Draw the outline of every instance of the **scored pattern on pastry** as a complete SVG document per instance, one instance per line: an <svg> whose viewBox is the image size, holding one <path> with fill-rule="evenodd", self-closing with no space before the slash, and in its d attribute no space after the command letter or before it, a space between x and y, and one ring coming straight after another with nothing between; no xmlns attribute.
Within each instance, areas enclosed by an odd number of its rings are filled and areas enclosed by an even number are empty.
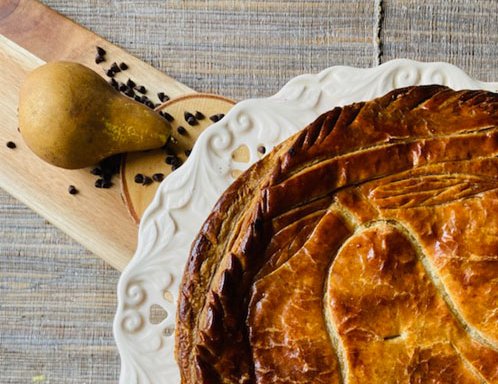
<svg viewBox="0 0 498 384"><path fill-rule="evenodd" d="M177 324L177 358L184 383L382 383L387 382L498 383L498 94L482 91L455 91L439 85L402 88L370 102L355 104L327 112L302 131L280 145L235 181L219 200L194 243L181 286Z"/></svg>

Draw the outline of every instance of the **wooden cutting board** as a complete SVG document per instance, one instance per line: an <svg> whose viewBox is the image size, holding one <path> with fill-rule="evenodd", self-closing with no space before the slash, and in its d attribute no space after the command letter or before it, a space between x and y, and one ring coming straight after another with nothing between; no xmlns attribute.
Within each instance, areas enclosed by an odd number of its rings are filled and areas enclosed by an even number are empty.
<svg viewBox="0 0 498 384"><path fill-rule="evenodd" d="M88 170L63 170L42 162L30 152L23 142L17 128L18 91L21 83L28 72L47 61L66 60L79 62L105 75L103 69L109 67L112 62L125 62L130 68L116 77L124 82L129 77L146 86L150 98L162 90L172 98L195 92L191 89L160 72L93 33L34 0L0 0L0 149L0 187L33 209L91 251L119 270L123 269L135 251L138 228L131 219L121 199L119 180L114 180L115 186L110 189L98 189L94 187L95 178ZM107 50L107 61L99 65L95 63L96 45ZM76 195L70 195L67 191L69 185L75 185L80 192ZM5 144L8 140L17 143L17 149L8 149Z"/></svg>

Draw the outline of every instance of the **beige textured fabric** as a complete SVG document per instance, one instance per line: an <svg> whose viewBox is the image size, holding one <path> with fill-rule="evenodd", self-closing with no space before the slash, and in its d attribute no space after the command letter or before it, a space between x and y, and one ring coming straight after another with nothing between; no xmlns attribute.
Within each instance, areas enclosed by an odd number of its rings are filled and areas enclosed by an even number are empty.
<svg viewBox="0 0 498 384"><path fill-rule="evenodd" d="M483 80L498 80L496 60L498 49L498 3L494 0L472 2L464 1L432 1L384 0L338 1L324 0L293 1L137 0L43 0L50 6L195 89L220 94L238 99L271 95L293 76L308 72L317 72L331 65L371 66L396 57L405 57L427 61L442 60L457 64L474 76ZM112 336L112 322L115 306L115 288L119 275L51 225L0 190L0 383L116 383L119 375L119 360Z"/></svg>

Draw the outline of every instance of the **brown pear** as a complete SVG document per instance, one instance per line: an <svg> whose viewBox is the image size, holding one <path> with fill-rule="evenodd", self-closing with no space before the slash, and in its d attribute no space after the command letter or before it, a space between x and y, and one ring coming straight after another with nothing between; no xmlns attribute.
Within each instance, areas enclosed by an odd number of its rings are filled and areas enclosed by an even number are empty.
<svg viewBox="0 0 498 384"><path fill-rule="evenodd" d="M119 153L159 148L165 144L171 130L169 123L158 114L141 104L121 94L112 87L100 76L92 70L80 64L69 62L52 62L37 68L28 75L21 88L19 102L19 127L24 140L33 152L45 161L59 167L70 169L77 169L92 165L107 157Z"/></svg>

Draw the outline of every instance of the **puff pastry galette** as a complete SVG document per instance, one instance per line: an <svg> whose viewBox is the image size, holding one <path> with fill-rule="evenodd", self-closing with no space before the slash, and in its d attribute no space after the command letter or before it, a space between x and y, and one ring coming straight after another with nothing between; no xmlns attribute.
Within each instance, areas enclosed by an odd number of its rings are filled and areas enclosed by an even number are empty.
<svg viewBox="0 0 498 384"><path fill-rule="evenodd" d="M376 100L333 109L276 148L236 180L222 196L194 242L181 287L177 322L176 353L184 383L498 383L498 94L482 91L456 91L436 85L398 89Z"/></svg>

